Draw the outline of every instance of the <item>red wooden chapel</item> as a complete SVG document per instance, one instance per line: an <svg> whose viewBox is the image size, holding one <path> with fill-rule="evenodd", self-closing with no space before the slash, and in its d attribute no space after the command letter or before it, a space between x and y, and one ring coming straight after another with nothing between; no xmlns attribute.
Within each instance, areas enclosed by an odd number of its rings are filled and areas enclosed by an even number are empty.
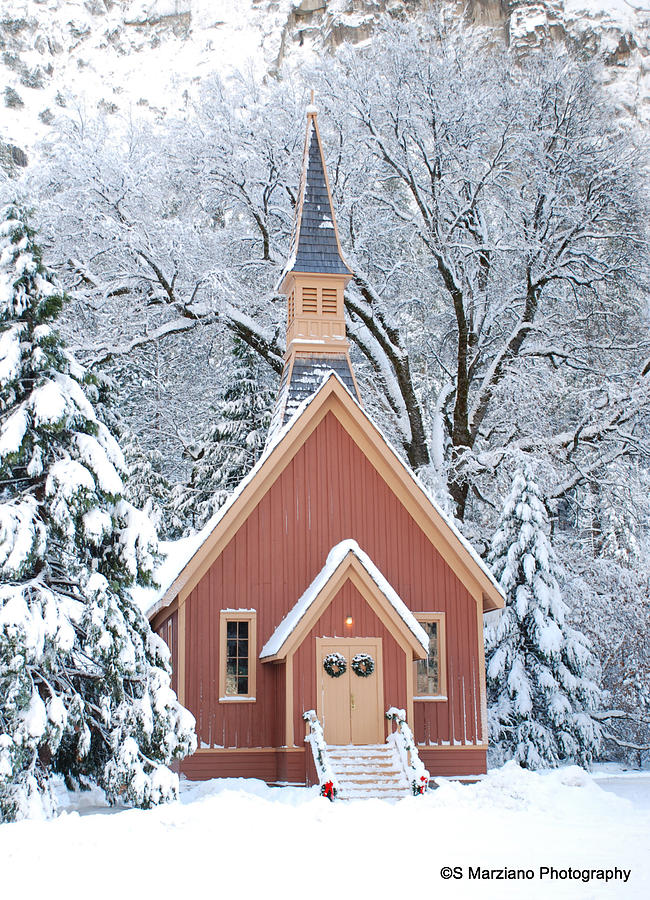
<svg viewBox="0 0 650 900"><path fill-rule="evenodd" d="M306 141L292 249L279 286L288 304L286 360L269 439L262 458L204 532L203 541L150 612L151 625L171 646L175 688L180 700L197 718L198 750L181 764L181 771L193 779L233 776L256 777L271 783L312 783L325 777L305 738L306 725L331 750L381 746L401 716L410 728L419 757L432 775L470 775L486 771L487 737L483 613L503 607L503 597L485 565L445 517L364 410L350 362L345 329L343 295L351 274L341 252L315 110L308 106ZM387 719L388 708L405 712Z"/></svg>

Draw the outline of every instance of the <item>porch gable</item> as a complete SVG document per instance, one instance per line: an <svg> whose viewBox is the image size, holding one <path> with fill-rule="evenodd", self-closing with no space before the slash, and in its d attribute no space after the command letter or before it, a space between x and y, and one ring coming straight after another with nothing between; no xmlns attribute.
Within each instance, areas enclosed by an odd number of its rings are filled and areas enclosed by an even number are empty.
<svg viewBox="0 0 650 900"><path fill-rule="evenodd" d="M386 626L395 629L411 648L413 659L425 659L428 653L429 639L426 632L380 571L354 540L347 540L339 543L330 551L325 565L285 618L281 621L260 652L260 661L265 662L280 661L293 652L336 595L345 581L350 578Z"/></svg>

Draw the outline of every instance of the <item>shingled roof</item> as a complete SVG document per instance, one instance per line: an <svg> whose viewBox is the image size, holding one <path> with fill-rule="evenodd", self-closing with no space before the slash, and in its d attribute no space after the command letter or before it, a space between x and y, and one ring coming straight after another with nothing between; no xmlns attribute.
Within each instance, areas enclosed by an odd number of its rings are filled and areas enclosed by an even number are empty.
<svg viewBox="0 0 650 900"><path fill-rule="evenodd" d="M341 256L335 218L330 196L320 140L314 112L308 114L308 124L305 148L305 154L299 191L297 216L291 255L284 273L292 272L307 272L350 275L351 271Z"/></svg>
<svg viewBox="0 0 650 900"><path fill-rule="evenodd" d="M331 372L335 373L352 396L360 402L358 391L351 371L349 359L346 354L333 354L321 355L317 353L303 353L286 362L277 399L267 438L267 444L272 443L280 429L292 418L304 400L317 391L326 376Z"/></svg>

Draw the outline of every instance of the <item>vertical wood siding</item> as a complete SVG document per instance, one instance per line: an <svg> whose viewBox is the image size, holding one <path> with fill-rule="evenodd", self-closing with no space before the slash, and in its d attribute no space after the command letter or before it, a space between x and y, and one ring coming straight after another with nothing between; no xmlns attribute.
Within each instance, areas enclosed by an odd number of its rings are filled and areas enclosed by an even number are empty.
<svg viewBox="0 0 650 900"><path fill-rule="evenodd" d="M225 608L251 608L257 610L257 658L264 643L324 565L331 547L347 538L357 540L412 611L441 611L446 613L448 701L415 702L415 734L419 743L459 745L478 741L480 717L476 603L400 502L332 414L328 413L186 600L186 704L196 716L200 747L268 747L284 745L284 665L258 663L256 701L218 703L218 642L219 610ZM300 717L304 709L314 707L315 676L313 636L345 636L337 622L347 602L354 605L359 631L355 636L385 636L386 632L360 597L354 598L347 585L297 654L294 664L295 743L301 746L304 730ZM392 663L398 654L386 636L384 647L385 698L390 703L404 705L403 665Z"/></svg>

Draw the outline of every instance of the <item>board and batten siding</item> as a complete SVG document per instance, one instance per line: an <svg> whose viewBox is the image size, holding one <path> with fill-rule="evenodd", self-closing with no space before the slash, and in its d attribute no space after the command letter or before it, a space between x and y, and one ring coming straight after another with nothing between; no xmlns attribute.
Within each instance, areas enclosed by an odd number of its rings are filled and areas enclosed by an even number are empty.
<svg viewBox="0 0 650 900"><path fill-rule="evenodd" d="M448 701L414 702L414 724L417 743L463 745L484 743L480 730L479 668L477 603L331 411L321 421L186 599L185 704L196 717L199 747L248 748L282 747L285 743L285 663L259 663L260 649L323 567L330 549L344 539L355 538L416 616L418 611L446 613L446 628ZM255 609L257 614L257 691L255 701L218 701L219 614L221 609ZM299 720L304 709L314 705L306 680L311 679L315 691L314 648L310 634L309 649L300 648L294 662L294 742L301 747L305 728ZM339 615L346 601L355 602L362 628L377 628L376 634L356 634L365 637L385 634L371 619L369 608L351 596L334 599L332 611L323 615L323 636L352 636L326 617ZM394 678L394 688L385 683L385 702L402 705L402 664L394 672L385 647L385 678Z"/></svg>

